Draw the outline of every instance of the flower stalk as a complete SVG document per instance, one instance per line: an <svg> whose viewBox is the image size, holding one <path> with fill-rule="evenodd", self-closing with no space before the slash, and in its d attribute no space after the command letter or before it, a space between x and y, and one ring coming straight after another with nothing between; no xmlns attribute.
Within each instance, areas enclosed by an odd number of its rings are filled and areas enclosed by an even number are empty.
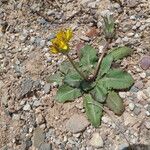
<svg viewBox="0 0 150 150"><path fill-rule="evenodd" d="M87 79L84 74L80 71L78 69L74 63L71 57L67 54L66 55L67 57L70 62L74 68L79 74L83 79L87 80Z"/></svg>

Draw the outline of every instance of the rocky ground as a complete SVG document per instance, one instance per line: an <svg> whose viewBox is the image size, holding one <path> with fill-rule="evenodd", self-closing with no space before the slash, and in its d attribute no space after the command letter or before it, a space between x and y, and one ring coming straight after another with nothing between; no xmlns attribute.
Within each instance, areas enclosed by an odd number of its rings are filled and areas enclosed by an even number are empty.
<svg viewBox="0 0 150 150"><path fill-rule="evenodd" d="M128 144L121 133L122 131L131 144L142 144L146 145L150 144L150 31L150 0L125 0L120 4L114 1L106 0L41 0L37 1L33 0L1 0L0 3L0 115L0 146L1 150L29 150L33 149L46 150L110 150L123 150ZM126 109L122 116L118 117L110 112L120 126L120 130L106 113L103 115L101 126L96 129L91 126L87 120L83 110L82 99L77 99L75 102L63 104L56 103L54 98L57 88L56 83L48 84L46 78L50 75L55 73L59 65L66 58L61 55L53 55L49 53L50 40L55 37L55 32L62 28L71 27L74 31L74 35L72 45L73 50L71 52L72 57L76 58L76 52L83 43L90 43L101 53L105 42L102 33L102 20L101 16L107 13L111 13L115 16L116 30L116 39L112 42L111 47L123 45L127 45L134 49L134 53L129 57L124 59L120 66L130 72L135 80L135 83L129 91L123 91L119 93L124 100Z"/></svg>

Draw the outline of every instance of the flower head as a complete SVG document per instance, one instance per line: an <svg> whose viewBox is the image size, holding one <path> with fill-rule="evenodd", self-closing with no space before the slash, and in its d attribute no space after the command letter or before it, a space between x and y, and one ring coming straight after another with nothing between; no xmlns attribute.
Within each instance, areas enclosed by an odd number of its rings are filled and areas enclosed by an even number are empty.
<svg viewBox="0 0 150 150"><path fill-rule="evenodd" d="M72 30L70 29L66 29L68 30L63 30L59 31L56 35L56 39L55 37L52 41L52 46L50 48L52 53L56 54L59 53L65 53L69 52L70 48L69 47L69 42L73 35Z"/></svg>

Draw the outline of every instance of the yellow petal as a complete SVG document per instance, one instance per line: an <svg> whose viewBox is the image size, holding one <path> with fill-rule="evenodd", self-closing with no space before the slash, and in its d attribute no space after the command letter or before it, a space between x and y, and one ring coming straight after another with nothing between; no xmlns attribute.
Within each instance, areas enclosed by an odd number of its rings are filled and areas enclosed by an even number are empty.
<svg viewBox="0 0 150 150"><path fill-rule="evenodd" d="M59 44L59 48L63 51L67 51L69 48L68 44L63 41L60 41Z"/></svg>
<svg viewBox="0 0 150 150"><path fill-rule="evenodd" d="M60 40L64 40L65 38L65 32L62 30L58 32L56 36L56 38Z"/></svg>
<svg viewBox="0 0 150 150"><path fill-rule="evenodd" d="M67 29L66 32L66 40L68 41L72 38L73 34L72 30L71 29Z"/></svg>
<svg viewBox="0 0 150 150"><path fill-rule="evenodd" d="M51 52L55 54L59 53L59 52L56 48L52 46L50 49Z"/></svg>

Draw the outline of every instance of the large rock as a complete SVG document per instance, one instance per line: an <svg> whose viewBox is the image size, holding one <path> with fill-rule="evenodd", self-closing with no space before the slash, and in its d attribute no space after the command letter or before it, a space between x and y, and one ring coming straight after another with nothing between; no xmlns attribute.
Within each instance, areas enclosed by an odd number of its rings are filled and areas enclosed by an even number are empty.
<svg viewBox="0 0 150 150"><path fill-rule="evenodd" d="M89 125L88 119L87 121L86 117L83 116L78 114L75 114L72 116L71 117L66 123L66 130L72 132L73 133L77 133L82 131L86 129L85 128Z"/></svg>

